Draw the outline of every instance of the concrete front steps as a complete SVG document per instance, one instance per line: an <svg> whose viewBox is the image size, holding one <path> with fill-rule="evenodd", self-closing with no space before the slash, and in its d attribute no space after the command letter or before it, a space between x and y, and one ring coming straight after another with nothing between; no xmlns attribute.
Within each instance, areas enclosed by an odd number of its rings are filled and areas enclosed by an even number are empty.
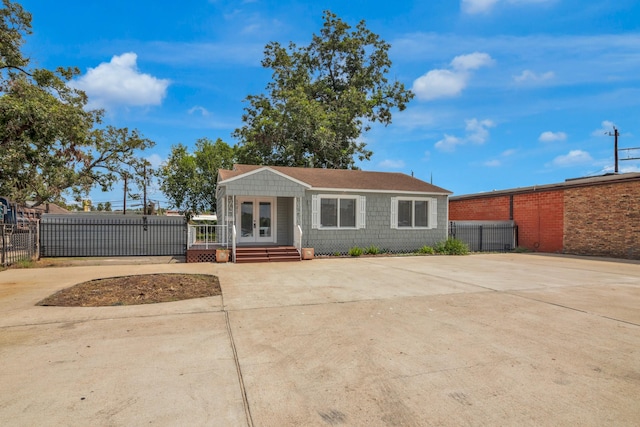
<svg viewBox="0 0 640 427"><path fill-rule="evenodd" d="M236 247L236 263L276 262L299 261L301 260L300 254L294 246L267 246L263 247Z"/></svg>

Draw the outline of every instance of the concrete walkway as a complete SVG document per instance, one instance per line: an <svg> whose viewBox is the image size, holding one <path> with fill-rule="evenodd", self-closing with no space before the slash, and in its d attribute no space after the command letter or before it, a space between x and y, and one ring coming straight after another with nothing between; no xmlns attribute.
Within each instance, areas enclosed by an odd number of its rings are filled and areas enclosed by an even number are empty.
<svg viewBox="0 0 640 427"><path fill-rule="evenodd" d="M279 264L163 264L80 266L0 271L0 419L3 425L212 425L229 426L366 425L371 426L482 425L636 425L640 417L640 264L631 262L522 254L496 254L459 257L414 257L331 259ZM161 272L206 273L219 275L224 296L153 305L91 308L38 307L34 304L51 293L83 281L103 277Z"/></svg>

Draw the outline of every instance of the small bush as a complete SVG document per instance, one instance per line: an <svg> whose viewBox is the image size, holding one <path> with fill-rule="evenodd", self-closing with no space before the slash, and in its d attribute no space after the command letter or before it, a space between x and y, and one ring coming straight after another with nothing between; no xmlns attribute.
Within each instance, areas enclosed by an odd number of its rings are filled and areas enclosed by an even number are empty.
<svg viewBox="0 0 640 427"><path fill-rule="evenodd" d="M342 256L341 252L337 251L332 254L336 257L338 257Z"/></svg>
<svg viewBox="0 0 640 427"><path fill-rule="evenodd" d="M363 253L363 249L356 246L349 249L348 254L349 255L353 257L357 257L362 255Z"/></svg>
<svg viewBox="0 0 640 427"><path fill-rule="evenodd" d="M517 246L513 251L513 252L518 253L527 253L531 252L531 250L525 247L523 247Z"/></svg>
<svg viewBox="0 0 640 427"><path fill-rule="evenodd" d="M435 252L439 254L454 255L465 255L469 253L468 245L460 240L454 238L450 238L445 241L438 243L435 248Z"/></svg>
<svg viewBox="0 0 640 427"><path fill-rule="evenodd" d="M420 254L427 254L431 255L435 253L435 251L433 247L426 245L420 248L419 248L417 252Z"/></svg>
<svg viewBox="0 0 640 427"><path fill-rule="evenodd" d="M365 254L376 255L380 253L380 250L377 246L373 245L372 245L366 248L365 248L364 252Z"/></svg>

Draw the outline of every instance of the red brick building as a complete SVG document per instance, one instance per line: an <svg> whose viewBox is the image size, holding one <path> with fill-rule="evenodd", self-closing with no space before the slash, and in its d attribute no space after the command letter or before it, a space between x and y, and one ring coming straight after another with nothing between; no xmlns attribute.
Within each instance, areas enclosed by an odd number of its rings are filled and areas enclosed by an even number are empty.
<svg viewBox="0 0 640 427"><path fill-rule="evenodd" d="M449 206L449 220L514 220L518 226L519 236L518 245L533 251L616 257L640 260L640 173L628 173L570 180L561 183L450 197Z"/></svg>

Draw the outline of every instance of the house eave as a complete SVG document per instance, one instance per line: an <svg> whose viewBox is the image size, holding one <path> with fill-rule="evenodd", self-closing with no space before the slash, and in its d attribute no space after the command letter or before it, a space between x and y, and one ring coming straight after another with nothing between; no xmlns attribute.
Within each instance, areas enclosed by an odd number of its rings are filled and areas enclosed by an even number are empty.
<svg viewBox="0 0 640 427"><path fill-rule="evenodd" d="M448 196L453 193L447 192L430 192L420 191L398 190L369 189L347 188L338 188L316 187L310 187L309 190L321 192L321 191L328 192L368 193L398 194L416 195L417 194L421 195L434 196Z"/></svg>

